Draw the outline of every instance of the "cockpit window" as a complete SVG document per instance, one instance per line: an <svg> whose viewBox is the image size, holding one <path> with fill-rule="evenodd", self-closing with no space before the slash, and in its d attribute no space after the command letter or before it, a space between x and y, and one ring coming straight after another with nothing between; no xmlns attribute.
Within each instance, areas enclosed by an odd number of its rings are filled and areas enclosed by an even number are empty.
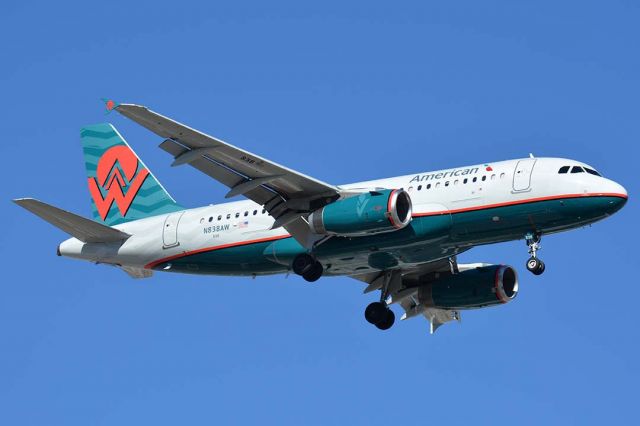
<svg viewBox="0 0 640 426"><path fill-rule="evenodd" d="M571 170L571 173L583 173L584 171L582 167L578 166L573 166Z"/></svg>
<svg viewBox="0 0 640 426"><path fill-rule="evenodd" d="M601 176L601 174L596 171L596 170L585 167L584 168L584 169L587 173L598 176Z"/></svg>
<svg viewBox="0 0 640 426"><path fill-rule="evenodd" d="M564 166L560 168L558 172L560 174L564 174L568 172L570 168L570 166Z"/></svg>

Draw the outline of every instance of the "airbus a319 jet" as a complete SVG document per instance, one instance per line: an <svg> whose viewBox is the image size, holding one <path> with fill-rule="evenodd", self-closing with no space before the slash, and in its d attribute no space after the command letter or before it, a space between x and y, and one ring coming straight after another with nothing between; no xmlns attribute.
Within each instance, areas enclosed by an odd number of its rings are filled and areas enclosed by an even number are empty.
<svg viewBox="0 0 640 426"><path fill-rule="evenodd" d="M482 263L458 264L457 255L476 246L524 239L528 248L527 270L539 276L546 268L538 256L541 236L582 227L605 218L623 208L628 197L624 186L602 176L594 167L572 159L531 157L461 167L343 185L327 184L179 123L140 105L118 104L110 100L105 105L163 138L160 148L173 156L172 166L191 166L230 188L225 198L244 196L247 200L187 209L174 200L111 124L90 125L80 129L93 215L93 221L28 197L13 201L72 236L57 247L57 255L117 266L134 278L149 278L154 271L252 277L293 272L310 282L329 276L348 276L365 283L365 292L380 291L380 299L365 308L365 320L382 330L390 329L396 318L389 306L398 303L404 311L402 319L423 315L429 322L431 334L445 322L460 319L460 311L508 303L518 294L518 275L512 266Z"/></svg>

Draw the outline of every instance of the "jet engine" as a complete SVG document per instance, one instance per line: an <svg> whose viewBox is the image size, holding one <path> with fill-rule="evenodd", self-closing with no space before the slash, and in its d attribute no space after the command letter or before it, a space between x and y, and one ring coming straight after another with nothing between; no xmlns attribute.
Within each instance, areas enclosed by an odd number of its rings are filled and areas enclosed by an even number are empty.
<svg viewBox="0 0 640 426"><path fill-rule="evenodd" d="M450 309L469 309L485 307L509 302L516 297L518 290L518 280L516 272L512 267L505 265L492 265L476 268L447 276L419 287L417 295L420 302L423 306Z"/></svg>
<svg viewBox="0 0 640 426"><path fill-rule="evenodd" d="M309 217L309 226L313 232L319 234L349 236L357 236L394 231L406 227L411 220L412 206L411 200L407 192L402 189L372 191L336 201L312 213Z"/></svg>

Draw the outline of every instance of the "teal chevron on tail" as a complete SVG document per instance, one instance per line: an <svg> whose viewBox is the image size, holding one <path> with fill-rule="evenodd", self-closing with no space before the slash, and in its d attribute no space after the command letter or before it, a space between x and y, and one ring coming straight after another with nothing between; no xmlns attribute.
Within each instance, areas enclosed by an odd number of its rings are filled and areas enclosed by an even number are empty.
<svg viewBox="0 0 640 426"><path fill-rule="evenodd" d="M107 123L86 126L81 129L81 139L88 178L88 184L91 197L93 219L108 226L185 209L172 198L112 125Z"/></svg>

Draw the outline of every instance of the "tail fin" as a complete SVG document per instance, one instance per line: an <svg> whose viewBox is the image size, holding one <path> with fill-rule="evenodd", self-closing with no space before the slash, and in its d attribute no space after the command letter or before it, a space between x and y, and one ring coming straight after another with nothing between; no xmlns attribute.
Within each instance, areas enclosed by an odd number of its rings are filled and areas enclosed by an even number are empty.
<svg viewBox="0 0 640 426"><path fill-rule="evenodd" d="M94 220L109 225L113 225L129 221L171 212L184 209L167 192L112 125L107 123L85 126L81 131L81 139L88 178L89 189L92 200L92 211Z"/></svg>

